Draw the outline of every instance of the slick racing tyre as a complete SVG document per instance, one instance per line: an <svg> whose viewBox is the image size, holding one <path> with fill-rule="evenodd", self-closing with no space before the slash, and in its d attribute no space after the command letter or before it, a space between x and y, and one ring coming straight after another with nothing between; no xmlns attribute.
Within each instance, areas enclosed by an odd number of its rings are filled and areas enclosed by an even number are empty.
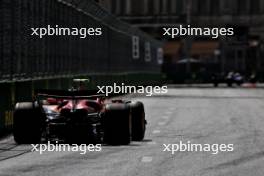
<svg viewBox="0 0 264 176"><path fill-rule="evenodd" d="M35 103L29 102L25 102L21 103L17 103L15 108L14 115L14 119L13 130L14 140L19 144L30 144L39 143L41 139L41 115L42 115L40 107Z"/></svg>
<svg viewBox="0 0 264 176"><path fill-rule="evenodd" d="M146 124L145 115L144 106L142 102L136 101L138 102L133 102L130 104L132 120L132 140L135 141L142 141L144 138L145 134Z"/></svg>
<svg viewBox="0 0 264 176"><path fill-rule="evenodd" d="M129 105L122 103L111 103L113 104L108 104L106 105L105 114L103 118L104 136L104 142L111 145L127 145L130 143L131 139L131 121L130 110Z"/></svg>

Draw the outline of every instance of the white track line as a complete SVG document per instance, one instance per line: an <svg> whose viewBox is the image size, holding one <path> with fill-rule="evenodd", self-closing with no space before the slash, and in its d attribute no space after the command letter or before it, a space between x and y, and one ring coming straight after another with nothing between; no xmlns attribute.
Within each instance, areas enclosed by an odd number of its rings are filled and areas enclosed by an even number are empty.
<svg viewBox="0 0 264 176"><path fill-rule="evenodd" d="M163 119L169 119L169 116L165 115L166 116L162 116Z"/></svg>
<svg viewBox="0 0 264 176"><path fill-rule="evenodd" d="M144 156L143 158L142 156L141 162L147 163L152 162L153 158L149 156Z"/></svg>
<svg viewBox="0 0 264 176"><path fill-rule="evenodd" d="M165 122L159 122L158 124L159 126L163 126L167 123Z"/></svg>
<svg viewBox="0 0 264 176"><path fill-rule="evenodd" d="M174 112L173 111L169 111L169 110L165 112L165 115L170 115Z"/></svg>
<svg viewBox="0 0 264 176"><path fill-rule="evenodd" d="M156 134L157 134L161 132L160 130L155 130L151 133Z"/></svg>

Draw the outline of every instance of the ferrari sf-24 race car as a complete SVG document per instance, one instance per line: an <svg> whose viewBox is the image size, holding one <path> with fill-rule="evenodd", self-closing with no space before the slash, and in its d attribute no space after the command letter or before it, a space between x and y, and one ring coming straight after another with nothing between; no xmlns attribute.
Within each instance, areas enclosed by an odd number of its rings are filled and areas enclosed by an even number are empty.
<svg viewBox="0 0 264 176"><path fill-rule="evenodd" d="M31 102L20 102L15 105L14 118L13 133L15 141L20 144L30 144L39 143L43 141L61 141L74 144L89 143L104 143L112 145L124 145L129 144L131 140L140 141L144 139L146 124L144 106L142 102L136 101L113 100L102 95L93 95L87 91L56 91L56 93L49 91L53 93L37 93L36 98Z"/></svg>

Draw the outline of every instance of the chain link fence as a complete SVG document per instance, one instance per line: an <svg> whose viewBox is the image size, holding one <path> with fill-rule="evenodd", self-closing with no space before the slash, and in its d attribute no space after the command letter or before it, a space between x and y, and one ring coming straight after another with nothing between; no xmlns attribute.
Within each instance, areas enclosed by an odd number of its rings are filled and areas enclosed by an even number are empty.
<svg viewBox="0 0 264 176"><path fill-rule="evenodd" d="M81 77L92 76L93 80L91 86L110 83L124 81L135 84L140 84L153 81L160 72L160 63L162 59L160 51L162 47L160 43L144 33L133 27L116 19L115 17L108 13L94 2L87 0L1 0L0 3L0 108L0 135L7 131L12 130L13 118L13 108L16 102L23 101L30 101L34 94L34 90L46 88L55 89L66 89L70 87L71 78L76 77ZM58 26L66 28L102 28L102 36L89 36L83 39L75 36L46 36L40 39L38 36L31 36L32 32L31 28L41 28L49 26Z"/></svg>
<svg viewBox="0 0 264 176"><path fill-rule="evenodd" d="M158 63L158 50L161 46L161 44L144 33L135 28L118 20L95 3L95 2L87 0L21 0L2 0L0 3L0 77L1 82L44 78L59 77L89 74L94 73L105 73L109 74L113 73L134 72L160 72L160 66ZM75 36L48 36L41 39L31 35L31 28L47 27L49 25L54 26L58 25L62 27L71 28L102 28L102 36L92 36L82 39ZM140 38L139 47L140 57L137 59L133 59L133 44L132 39L134 35ZM150 44L151 59L145 60L146 52L147 52L146 43Z"/></svg>

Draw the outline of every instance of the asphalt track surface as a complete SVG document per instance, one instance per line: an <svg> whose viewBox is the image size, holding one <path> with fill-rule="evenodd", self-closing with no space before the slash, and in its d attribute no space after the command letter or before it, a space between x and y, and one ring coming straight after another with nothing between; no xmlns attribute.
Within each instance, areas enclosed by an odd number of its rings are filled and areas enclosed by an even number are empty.
<svg viewBox="0 0 264 176"><path fill-rule="evenodd" d="M3 176L77 176L192 176L264 176L264 109L264 89L258 89L218 88L220 89L208 88L201 89L195 88L181 88L179 89L170 89L168 94L149 97L142 96L133 98L143 101L145 105L147 118L148 122L145 140L141 142L133 142L128 146L103 146L101 152L91 152L81 156L78 152L47 152L41 155L36 152L31 152L31 145L21 145L17 146L14 142L12 136L10 136L0 141L0 175ZM163 151L163 144L170 144L179 143L180 140L203 144L206 143L230 143L234 144L234 152L221 152L216 155L206 152L176 152L173 156L171 153Z"/></svg>

